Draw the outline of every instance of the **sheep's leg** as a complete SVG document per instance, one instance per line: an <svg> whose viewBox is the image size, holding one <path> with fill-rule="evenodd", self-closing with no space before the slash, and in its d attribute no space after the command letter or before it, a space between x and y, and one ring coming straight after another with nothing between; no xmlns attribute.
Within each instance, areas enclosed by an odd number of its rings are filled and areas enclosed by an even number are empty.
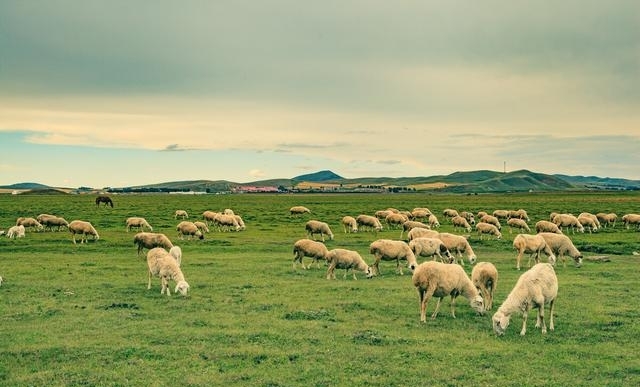
<svg viewBox="0 0 640 387"><path fill-rule="evenodd" d="M326 279L335 279L335 273L334 273L336 265L336 262L331 262L327 271Z"/></svg>
<svg viewBox="0 0 640 387"><path fill-rule="evenodd" d="M419 288L418 290L420 298L421 315L420 320L422 322L426 322L426 307L429 300L433 294L433 291L428 291L424 289Z"/></svg>
<svg viewBox="0 0 640 387"><path fill-rule="evenodd" d="M527 304L523 312L523 321L522 328L520 334L522 336L524 336L526 333L526 325L528 314L529 309L531 308L530 304Z"/></svg>
<svg viewBox="0 0 640 387"><path fill-rule="evenodd" d="M520 270L520 264L521 260L524 250L520 250L517 256L516 261L517 262L516 266L517 270Z"/></svg>
<svg viewBox="0 0 640 387"><path fill-rule="evenodd" d="M554 311L555 299L552 299L550 302L550 306L549 315L550 313L549 322L549 329L550 331L554 331Z"/></svg>
<svg viewBox="0 0 640 387"><path fill-rule="evenodd" d="M435 319L439 311L440 305L443 298L444 297L439 297L437 302L436 305L435 309L432 315L431 314L431 319Z"/></svg>
<svg viewBox="0 0 640 387"><path fill-rule="evenodd" d="M148 273L148 284L147 288L148 290L151 289L151 284L152 274L150 270Z"/></svg>
<svg viewBox="0 0 640 387"><path fill-rule="evenodd" d="M402 275L403 275L403 272L402 267L400 263L400 261L401 260L397 259L397 264L396 271L400 270L399 271L399 274Z"/></svg>
<svg viewBox="0 0 640 387"><path fill-rule="evenodd" d="M451 314L453 318L456 318L455 313L455 306L456 296L452 295L451 298L450 308L451 310Z"/></svg>

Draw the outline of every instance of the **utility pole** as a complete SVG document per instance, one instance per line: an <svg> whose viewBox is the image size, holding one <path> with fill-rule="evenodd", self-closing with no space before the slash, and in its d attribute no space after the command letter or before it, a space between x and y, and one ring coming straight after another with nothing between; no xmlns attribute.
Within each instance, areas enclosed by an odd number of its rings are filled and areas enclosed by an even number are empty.
<svg viewBox="0 0 640 387"><path fill-rule="evenodd" d="M506 161L504 161L503 164L503 168L505 175L506 173Z"/></svg>

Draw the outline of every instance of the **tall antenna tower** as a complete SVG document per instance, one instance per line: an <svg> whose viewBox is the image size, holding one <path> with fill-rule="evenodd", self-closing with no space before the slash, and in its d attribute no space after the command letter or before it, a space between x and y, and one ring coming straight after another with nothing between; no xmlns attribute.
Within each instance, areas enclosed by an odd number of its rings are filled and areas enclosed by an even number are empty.
<svg viewBox="0 0 640 387"><path fill-rule="evenodd" d="M504 161L503 164L503 170L506 175L506 161Z"/></svg>

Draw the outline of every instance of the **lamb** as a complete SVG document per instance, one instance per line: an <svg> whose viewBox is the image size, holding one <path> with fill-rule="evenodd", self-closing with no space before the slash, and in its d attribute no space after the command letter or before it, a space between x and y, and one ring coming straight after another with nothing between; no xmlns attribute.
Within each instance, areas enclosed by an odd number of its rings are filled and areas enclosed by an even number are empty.
<svg viewBox="0 0 640 387"><path fill-rule="evenodd" d="M349 232L350 233L356 233L358 230L358 226L357 222L355 218L351 216L344 216L341 220L341 224L343 225L343 229L345 233Z"/></svg>
<svg viewBox="0 0 640 387"><path fill-rule="evenodd" d="M151 249L147 254L148 272L148 285L147 289L151 289L151 279L154 275L160 277L162 286L161 290L161 294L164 294L166 289L167 296L170 296L170 290L168 286L170 280L174 280L176 283L174 294L180 292L181 295L186 296L190 286L186 281L184 276L178 264L173 256L164 249L159 247Z"/></svg>
<svg viewBox="0 0 640 387"><path fill-rule="evenodd" d="M227 231L231 229L235 231L240 231L241 227L237 220L235 216L223 214L224 213L217 213L214 218L214 223L219 231Z"/></svg>
<svg viewBox="0 0 640 387"><path fill-rule="evenodd" d="M178 230L178 235L180 239L184 239L184 236L187 236L190 241L194 237L201 240L204 239L204 235L202 233L194 223L189 221L181 221L176 227L177 232Z"/></svg>
<svg viewBox="0 0 640 387"><path fill-rule="evenodd" d="M599 221L605 228L609 226L615 227L615 225L617 218L617 214L613 213L597 213L596 216Z"/></svg>
<svg viewBox="0 0 640 387"><path fill-rule="evenodd" d="M543 220L537 222L535 226L536 232L537 233L545 232L549 232L558 234L562 234L562 232L557 225L549 221Z"/></svg>
<svg viewBox="0 0 640 387"><path fill-rule="evenodd" d="M512 218L508 219L507 224L509 227L509 233L511 234L513 229L525 230L525 231L529 232L531 231L528 225L525 220L518 218Z"/></svg>
<svg viewBox="0 0 640 387"><path fill-rule="evenodd" d="M628 229L629 229L631 225L637 225L637 227L640 231L640 214L630 213L629 214L625 214L622 218L623 223L627 230Z"/></svg>
<svg viewBox="0 0 640 387"><path fill-rule="evenodd" d="M492 318L493 328L494 332L499 336L504 334L509 324L511 315L516 312L520 311L523 315L523 323L520 335L523 336L526 334L526 326L528 313L531 308L538 308L536 328L541 328L542 334L547 334L547 329L544 320L544 310L545 304L549 304L549 330L554 331L554 321L553 317L555 301L557 297L558 287L558 282L556 274L551 264L547 263L538 263L526 272L521 275L514 287Z"/></svg>
<svg viewBox="0 0 640 387"><path fill-rule="evenodd" d="M549 263L555 265L556 258L553 252L542 235L538 234L534 235L524 234L519 234L514 238L513 247L518 253L516 260L516 266L517 270L520 270L520 265L521 259L524 253L527 253L531 254L528 265L532 257L535 253L535 262L539 264L540 255L541 251L545 253L549 259Z"/></svg>
<svg viewBox="0 0 640 387"><path fill-rule="evenodd" d="M187 219L189 217L187 211L183 210L176 210L174 214L174 218L176 219L180 218L179 217L183 219Z"/></svg>
<svg viewBox="0 0 640 387"><path fill-rule="evenodd" d="M138 257L143 249L143 248L152 249L158 247L162 247L165 249L169 250L174 246L167 236L164 234L158 233L142 232L138 232L134 237L134 245L137 245L137 251Z"/></svg>
<svg viewBox="0 0 640 387"><path fill-rule="evenodd" d="M498 278L498 273L496 268L491 262L479 262L474 267L471 274L471 280L475 287L476 287L483 298L485 310L492 310L493 295L497 286Z"/></svg>
<svg viewBox="0 0 640 387"><path fill-rule="evenodd" d="M354 280L358 280L354 270L358 270L364 272L367 278L373 277L372 268L368 266L364 260L357 251L338 248L329 251L326 258L329 264L326 279L335 279L335 269L345 269L344 279L345 277L345 280L349 270L352 270Z"/></svg>
<svg viewBox="0 0 640 387"><path fill-rule="evenodd" d="M327 223L316 220L311 220L306 223L305 227L308 237L312 238L314 234L320 234L321 238L323 242L325 241L324 236L325 234L329 236L330 240L334 240L334 235L330 229L329 225Z"/></svg>
<svg viewBox="0 0 640 387"><path fill-rule="evenodd" d="M44 229L43 225L37 220L31 217L22 218L22 217L17 219L16 225L18 226L23 225L26 231L26 229L31 228L34 230L40 231Z"/></svg>
<svg viewBox="0 0 640 387"><path fill-rule="evenodd" d="M565 254L566 254L573 258L575 263L576 267L581 267L583 256L577 249L572 242L569 237L563 234L547 233L544 232L539 234L545 239L545 241L557 258L562 258L564 267L566 267L566 261Z"/></svg>
<svg viewBox="0 0 640 387"><path fill-rule="evenodd" d="M94 241L99 239L99 235L94 227L90 222L79 220L75 220L70 222L67 229L71 232L73 239L73 243L76 244L76 234L79 234L81 237L81 243L88 242L87 236L92 234Z"/></svg>
<svg viewBox="0 0 640 387"><path fill-rule="evenodd" d="M311 213L311 210L306 207L302 206L295 206L290 208L290 215L301 215L307 213Z"/></svg>
<svg viewBox="0 0 640 387"><path fill-rule="evenodd" d="M483 239L483 235L485 234L492 235L496 237L496 239L501 239L502 235L498 228L491 224L482 222L477 224L476 225L476 229L479 235L480 235L480 239Z"/></svg>
<svg viewBox="0 0 640 387"><path fill-rule="evenodd" d="M583 227L584 229L588 229L589 233L597 232L599 228L597 218L595 218L595 215L590 216L585 214L580 214L577 218L580 223Z"/></svg>
<svg viewBox="0 0 640 387"><path fill-rule="evenodd" d="M436 236L442 240L446 247L452 252L456 251L458 257L462 257L462 253L466 252L468 260L472 264L474 264L477 258L467 239L463 236L453 234L449 233L440 233ZM460 265L464 265L464 261L459 260Z"/></svg>
<svg viewBox="0 0 640 387"><path fill-rule="evenodd" d="M192 223L200 230L202 234L207 233L211 232L210 231L206 223L205 222L197 221Z"/></svg>
<svg viewBox="0 0 640 387"><path fill-rule="evenodd" d="M441 240L437 238L419 237L411 240L408 244L415 256L432 257L434 259L439 258L441 262L451 263L454 259L450 252ZM446 260L442 255L446 256Z"/></svg>
<svg viewBox="0 0 640 387"><path fill-rule="evenodd" d="M419 228L430 229L430 226L421 222L417 221L409 220L402 224L402 230L400 235L400 239L402 239L402 237L405 231L408 232L415 228Z"/></svg>
<svg viewBox="0 0 640 387"><path fill-rule="evenodd" d="M144 231L145 227L149 229L149 231L153 231L153 229L151 225L147 222L145 218L139 217L130 217L126 219L126 231L128 232L133 228L138 228L139 231Z"/></svg>
<svg viewBox="0 0 640 387"><path fill-rule="evenodd" d="M439 298L432 316L431 314L431 319L435 319L438 313L442 299L448 295L451 297L451 315L455 319L455 300L458 295L461 295L468 299L472 308L479 314L484 314L484 302L482 297L462 267L458 265L452 265L434 261L426 261L417 266L412 277L412 282L419 294L420 310L420 322L426 322L426 307L428 302L432 296Z"/></svg>
<svg viewBox="0 0 640 387"><path fill-rule="evenodd" d="M382 231L383 227L378 218L374 216L362 214L356 217L356 222L360 229L372 229L376 231Z"/></svg>
<svg viewBox="0 0 640 387"><path fill-rule="evenodd" d="M414 239L422 237L437 238L437 235L439 235L438 231L422 228L413 228L408 232L407 236L409 241L413 240Z"/></svg>
<svg viewBox="0 0 640 387"><path fill-rule="evenodd" d="M293 263L293 269L295 270L297 261L301 264L303 269L308 269L315 262L319 268L319 260L327 260L328 250L324 244L324 243L305 238L299 240L294 243L293 252L294 256ZM302 258L306 256L312 258L312 262L307 266L304 265Z"/></svg>
<svg viewBox="0 0 640 387"><path fill-rule="evenodd" d="M417 261L414 253L404 241L399 241L387 239L378 239L370 244L369 248L369 252L374 255L375 259L374 263L372 266L374 275L380 275L379 266L380 260L390 261L395 260L397 264L396 269L400 275L403 275L403 271L399 260L406 260L410 270L413 271L417 265Z"/></svg>
<svg viewBox="0 0 640 387"><path fill-rule="evenodd" d="M564 226L566 228L570 228L574 234L576 230L581 233L584 233L584 228L575 216L570 214L558 214L554 217L552 222L558 226L561 230Z"/></svg>
<svg viewBox="0 0 640 387"><path fill-rule="evenodd" d="M40 221L46 231L47 227L48 228L52 231L53 231L53 227L57 227L57 231L60 231L62 227L68 227L69 224L64 218L51 215L49 216L43 217L41 221Z"/></svg>
<svg viewBox="0 0 640 387"><path fill-rule="evenodd" d="M481 218L480 219L479 223L486 223L494 225L498 230L501 230L501 225L499 220L498 217L491 215L485 215Z"/></svg>
<svg viewBox="0 0 640 387"><path fill-rule="evenodd" d="M443 216L446 218L452 218L459 215L458 211L454 209L446 208L448 209L443 210Z"/></svg>
<svg viewBox="0 0 640 387"><path fill-rule="evenodd" d="M22 224L17 226L13 226L8 229L6 234L8 238L12 239L17 238L24 238L25 236L25 228Z"/></svg>
<svg viewBox="0 0 640 387"><path fill-rule="evenodd" d="M451 219L454 229L462 228L467 232L471 232L472 228L471 226L465 218L461 216L457 215L458 216L455 216Z"/></svg>

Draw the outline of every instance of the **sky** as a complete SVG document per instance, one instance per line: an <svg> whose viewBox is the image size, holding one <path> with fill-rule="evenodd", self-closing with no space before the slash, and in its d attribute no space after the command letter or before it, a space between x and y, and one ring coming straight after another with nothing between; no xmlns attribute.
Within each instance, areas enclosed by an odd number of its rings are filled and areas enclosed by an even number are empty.
<svg viewBox="0 0 640 387"><path fill-rule="evenodd" d="M121 187L184 180L227 180L242 183L275 178L287 178L328 169L346 178L430 176L485 169L494 171L528 169L535 172L640 179L640 4L637 0L435 1L382 1L218 0L208 1L68 0L46 1L0 0L0 185L28 182L67 187Z"/></svg>

